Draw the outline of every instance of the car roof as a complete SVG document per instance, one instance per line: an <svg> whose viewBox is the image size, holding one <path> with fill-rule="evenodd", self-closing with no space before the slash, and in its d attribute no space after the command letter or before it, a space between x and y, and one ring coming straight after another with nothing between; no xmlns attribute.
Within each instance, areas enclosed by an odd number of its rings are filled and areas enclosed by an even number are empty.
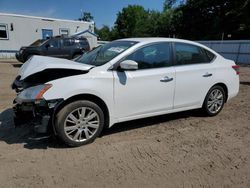
<svg viewBox="0 0 250 188"><path fill-rule="evenodd" d="M213 50L204 45L201 44L197 42L195 42L188 40L173 38L154 37L150 38L151 37L147 38L148 37L144 38L130 38L120 39L116 41L132 41L137 42L141 44L144 44L156 42L179 42L183 43L190 44L202 47L212 52L217 55L220 55Z"/></svg>
<svg viewBox="0 0 250 188"><path fill-rule="evenodd" d="M74 36L70 36L62 35L57 35L59 36L54 36L49 39L70 39L83 40L87 40L85 37L81 36L76 36L78 37Z"/></svg>
<svg viewBox="0 0 250 188"><path fill-rule="evenodd" d="M169 38L157 37L153 37L151 38L130 38L120 39L117 41L128 41L143 42L166 42L164 41L169 42L178 42L191 43L200 44L198 43L187 40L174 38Z"/></svg>

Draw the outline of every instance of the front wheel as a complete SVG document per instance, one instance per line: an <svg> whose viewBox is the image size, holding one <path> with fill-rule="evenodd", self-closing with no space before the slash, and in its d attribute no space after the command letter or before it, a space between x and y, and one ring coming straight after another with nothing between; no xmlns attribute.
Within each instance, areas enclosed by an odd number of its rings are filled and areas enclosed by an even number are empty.
<svg viewBox="0 0 250 188"><path fill-rule="evenodd" d="M218 114L222 109L224 105L225 101L225 93L224 89L220 86L216 85L218 86L214 86L211 88L206 96L203 106L203 111L209 116L214 116Z"/></svg>
<svg viewBox="0 0 250 188"><path fill-rule="evenodd" d="M99 106L91 101L82 100L80 101L76 101L69 104L60 110L56 117L55 124L55 128L57 132L60 139L65 143L70 146L74 147L84 145L93 142L95 138L99 136L104 126L104 116L103 112Z"/></svg>

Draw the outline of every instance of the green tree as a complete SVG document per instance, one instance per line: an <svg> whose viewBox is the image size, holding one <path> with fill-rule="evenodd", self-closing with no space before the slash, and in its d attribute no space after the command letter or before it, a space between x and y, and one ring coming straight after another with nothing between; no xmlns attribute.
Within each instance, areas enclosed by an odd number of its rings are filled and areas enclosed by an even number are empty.
<svg viewBox="0 0 250 188"><path fill-rule="evenodd" d="M163 12L156 11L150 10L146 10L141 6L135 5L131 5L127 7L122 9L122 11L118 13L117 19L115 23L115 28L118 34L117 33L118 38L137 37L160 37L158 36L165 37L174 36L178 35L176 34L177 30L175 26L180 26L181 15L182 17L181 11L177 11L172 7L176 2L176 0L167 0L164 4L164 8Z"/></svg>
<svg viewBox="0 0 250 188"><path fill-rule="evenodd" d="M224 35L224 39L250 39L250 0L181 0L166 0L163 5L163 10L161 11L145 10L142 6L134 5L130 5L124 8L117 14L117 17L114 28L110 28L106 26L100 29L100 33L99 35L102 40L112 40L120 38L135 37L175 37L196 40L220 40Z"/></svg>
<svg viewBox="0 0 250 188"><path fill-rule="evenodd" d="M120 38L135 37L143 36L146 29L146 27L145 25L148 13L147 12L142 6L134 5L130 5L127 7L122 9L122 11L118 13L116 22L115 23L115 29L117 30L119 39Z"/></svg>
<svg viewBox="0 0 250 188"><path fill-rule="evenodd" d="M92 16L90 12L83 12L78 20L80 21L84 21L89 22L93 21L94 17Z"/></svg>
<svg viewBox="0 0 250 188"><path fill-rule="evenodd" d="M114 28L109 28L109 26L105 25L103 25L103 27L99 29L97 28L95 28L95 31L98 36L98 39L101 40L106 41L110 41L115 40L119 38L118 35L118 33L116 29Z"/></svg>
<svg viewBox="0 0 250 188"><path fill-rule="evenodd" d="M180 33L182 37L195 40L214 39L220 39L224 36L227 36L228 34L232 34L232 39L246 38L247 37L244 33L244 31L249 31L248 26L249 28L249 1L241 0L187 0L187 2L179 8L183 12L182 27ZM240 30L241 26L245 25L241 32Z"/></svg>
<svg viewBox="0 0 250 188"><path fill-rule="evenodd" d="M163 8L164 12L165 10L173 8L174 5L176 4L177 0L165 0L164 5L163 3Z"/></svg>
<svg viewBox="0 0 250 188"><path fill-rule="evenodd" d="M111 33L110 28L106 25L105 25L100 29L96 29L96 34L97 34L99 39L105 41L109 41L111 39L111 35L110 37Z"/></svg>
<svg viewBox="0 0 250 188"><path fill-rule="evenodd" d="M161 36L160 29L162 24L161 21L160 16L161 18L161 12L152 10L153 11L148 11L148 15L146 20L145 21L146 30L145 32L145 36L150 37L157 37Z"/></svg>

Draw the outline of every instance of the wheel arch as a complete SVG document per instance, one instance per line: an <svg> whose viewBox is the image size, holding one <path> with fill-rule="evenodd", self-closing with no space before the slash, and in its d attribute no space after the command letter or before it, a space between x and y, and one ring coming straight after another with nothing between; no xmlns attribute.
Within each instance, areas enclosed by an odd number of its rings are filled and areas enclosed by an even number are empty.
<svg viewBox="0 0 250 188"><path fill-rule="evenodd" d="M57 113L64 107L68 104L75 101L80 100L87 100L93 102L99 106L103 111L105 119L104 129L105 127L106 129L109 125L110 119L110 115L108 107L106 103L99 97L95 95L91 94L80 94L73 96L65 100L58 104L54 110L52 117L52 121L53 129L55 133L56 134L57 134L54 127L55 118Z"/></svg>
<svg viewBox="0 0 250 188"><path fill-rule="evenodd" d="M226 97L225 98L225 104L227 102L228 98L228 88L225 83L220 82L215 84L210 88L210 89L215 86L220 86L224 89Z"/></svg>
<svg viewBox="0 0 250 188"><path fill-rule="evenodd" d="M220 86L224 89L225 93L225 97L226 95L225 100L225 104L227 102L228 98L228 88L225 83L219 82L217 83L216 83L209 88L204 98L203 97L202 107L204 104L205 100L208 93L211 89L212 88L215 86Z"/></svg>

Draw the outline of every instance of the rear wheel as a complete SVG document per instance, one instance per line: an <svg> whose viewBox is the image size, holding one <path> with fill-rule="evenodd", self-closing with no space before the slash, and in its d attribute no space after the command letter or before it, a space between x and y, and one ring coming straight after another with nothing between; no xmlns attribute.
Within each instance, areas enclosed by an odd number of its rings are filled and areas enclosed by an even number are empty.
<svg viewBox="0 0 250 188"><path fill-rule="evenodd" d="M104 124L104 116L103 112L99 106L91 101L82 100L80 101L76 101L67 105L57 114L55 124L55 128L57 132L60 139L65 143L70 146L79 146L87 144L93 142L95 138L99 136L103 128Z"/></svg>
<svg viewBox="0 0 250 188"><path fill-rule="evenodd" d="M222 109L224 107L225 99L225 93L224 89L220 86L216 85L218 86L213 86L209 91L206 97L203 105L203 109L206 114L210 116L214 116L218 114Z"/></svg>

